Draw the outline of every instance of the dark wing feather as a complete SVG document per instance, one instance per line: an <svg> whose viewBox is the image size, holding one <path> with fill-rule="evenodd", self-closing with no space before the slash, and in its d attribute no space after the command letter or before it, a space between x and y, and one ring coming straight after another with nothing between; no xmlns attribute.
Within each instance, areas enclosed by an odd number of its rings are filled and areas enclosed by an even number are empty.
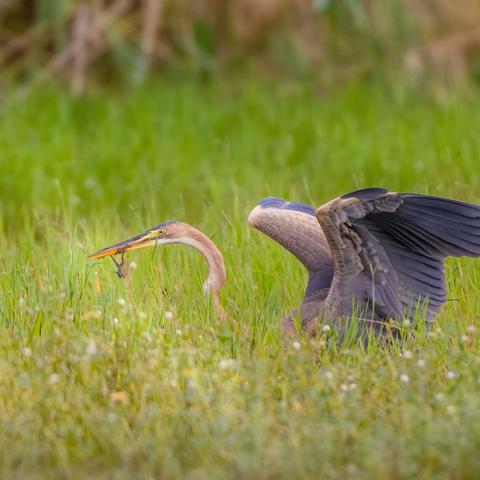
<svg viewBox="0 0 480 480"><path fill-rule="evenodd" d="M418 305L425 307L427 319L431 320L446 300L444 266L444 259L448 256L480 257L480 206L454 200L408 193L393 193L383 189L367 189L342 196L319 208L316 214L333 254L335 262L335 274L326 304L340 315L352 314L352 299L376 318L412 318Z"/></svg>

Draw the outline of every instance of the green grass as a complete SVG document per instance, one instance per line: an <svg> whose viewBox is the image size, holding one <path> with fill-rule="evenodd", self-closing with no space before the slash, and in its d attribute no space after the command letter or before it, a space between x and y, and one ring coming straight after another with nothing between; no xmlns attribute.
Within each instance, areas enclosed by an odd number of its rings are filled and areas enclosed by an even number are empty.
<svg viewBox="0 0 480 480"><path fill-rule="evenodd" d="M77 100L53 89L37 91L4 107L0 126L0 478L242 478L475 478L480 468L480 325L464 339L468 326L478 324L480 305L480 263L467 259L448 261L448 304L439 318L439 331L406 336L403 346L386 346L325 343L325 337L283 339L277 329L280 317L300 303L306 275L294 258L245 223L249 210L268 193L317 205L339 194L369 185L448 196L480 203L480 95L468 92L436 96L388 86L354 85L343 91L320 95L310 89L278 84L239 82L233 85L164 82L124 94L96 94ZM176 246L134 252L127 257L138 264L129 283L116 278L111 261L89 265L86 254L168 219L186 220L211 235L224 253L229 279L222 296L227 312L242 325L236 332L219 324L200 291L206 269L202 256L188 248Z"/></svg>

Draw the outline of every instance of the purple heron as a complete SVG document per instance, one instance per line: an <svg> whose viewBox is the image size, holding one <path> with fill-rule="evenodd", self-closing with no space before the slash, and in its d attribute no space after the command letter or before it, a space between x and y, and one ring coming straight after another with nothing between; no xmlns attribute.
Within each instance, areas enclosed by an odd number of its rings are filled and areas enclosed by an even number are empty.
<svg viewBox="0 0 480 480"><path fill-rule="evenodd" d="M302 330L313 333L321 322L327 321L339 326L342 318L356 317L375 327L389 320L413 319L420 308L429 323L446 301L444 262L445 257L480 257L480 206L454 200L409 193L397 193L378 188L371 188L343 195L315 209L308 205L271 197L264 199L253 209L248 218L249 224L282 245L302 263L308 272L308 281L301 307L288 314L281 325L284 332L295 331L294 319L300 317ZM226 318L218 296L226 280L223 257L213 242L199 230L180 222L166 222L130 239L90 255L94 259L144 247L169 243L182 243L198 249L208 261L209 269L204 291L211 295L220 318Z"/></svg>

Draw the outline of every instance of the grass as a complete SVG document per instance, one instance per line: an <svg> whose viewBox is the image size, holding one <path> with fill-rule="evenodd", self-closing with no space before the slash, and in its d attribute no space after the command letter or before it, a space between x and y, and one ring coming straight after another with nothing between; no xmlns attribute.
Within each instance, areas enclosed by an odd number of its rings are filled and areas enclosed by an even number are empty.
<svg viewBox="0 0 480 480"><path fill-rule="evenodd" d="M245 224L249 210L264 196L272 194L317 205L339 194L369 185L455 197L480 203L480 94L452 92L440 97L406 88L361 84L321 96L308 87L239 81L232 85L164 82L126 93L98 93L79 100L47 87L5 106L0 122L0 457L0 478L345 478L475 478L480 468L480 333L467 330L477 324L480 307L480 269L474 260L451 260L447 264L449 301L434 330L406 336L403 346L364 345L325 343L326 337L283 339L277 329L280 317L300 303L306 275L290 254ZM228 313L242 324L237 332L219 324L201 293L206 266L198 252L179 246L134 252L128 258L138 264L129 283L115 277L113 263L88 264L86 254L168 219L189 221L211 235L225 255L229 281L222 296Z"/></svg>

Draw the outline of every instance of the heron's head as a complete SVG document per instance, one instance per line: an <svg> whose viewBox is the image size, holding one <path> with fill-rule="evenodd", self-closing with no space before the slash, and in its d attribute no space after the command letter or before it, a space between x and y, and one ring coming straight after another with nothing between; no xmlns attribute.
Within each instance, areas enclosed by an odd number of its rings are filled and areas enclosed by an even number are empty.
<svg viewBox="0 0 480 480"><path fill-rule="evenodd" d="M88 258L93 259L100 259L104 257L124 253L131 250L169 243L188 243L183 240L190 238L189 237L188 225L181 222L173 221L168 221L151 228L144 232L131 238L108 247L89 255Z"/></svg>

